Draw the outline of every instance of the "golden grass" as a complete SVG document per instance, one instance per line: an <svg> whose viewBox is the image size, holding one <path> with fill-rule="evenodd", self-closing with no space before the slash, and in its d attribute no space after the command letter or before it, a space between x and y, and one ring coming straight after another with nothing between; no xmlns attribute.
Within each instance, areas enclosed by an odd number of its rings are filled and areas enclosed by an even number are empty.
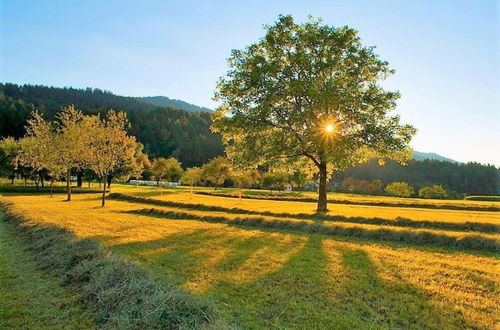
<svg viewBox="0 0 500 330"><path fill-rule="evenodd" d="M115 253L124 255L151 269L159 279L166 279L196 294L216 301L220 312L230 323L247 328L324 328L335 324L342 328L456 328L470 327L492 329L498 325L497 293L500 282L498 278L500 262L496 256L483 256L453 251L446 252L429 248L413 248L350 240L338 240L315 234L295 234L282 231L244 229L228 225L191 220L168 220L125 212L148 206L109 199L105 208L100 208L97 194L76 195L71 203L62 202L65 196L11 196L5 197L14 203L14 209L21 212L34 221L68 228L80 237L96 237ZM350 206L335 205L331 213L347 216L382 217L392 218L399 216L417 220L470 221L500 223L498 216L493 212L481 212ZM296 213L314 212L314 205L310 203L246 200L240 202L234 199L194 195L184 192L152 196L156 190L121 186L116 185L114 191L141 194L161 199L264 211ZM239 215L220 212L209 212L183 209L182 212L198 215L222 215L231 219ZM457 235L462 233L437 231L449 235ZM358 224L342 224L346 226L361 226ZM165 210L174 209L154 206ZM372 228L381 226L363 225Z"/></svg>
<svg viewBox="0 0 500 330"><path fill-rule="evenodd" d="M500 224L500 212L432 209L401 207L389 207L356 205L334 204L329 204L329 215L333 215L349 217L365 217L369 218L376 217L388 219L395 219L399 217L415 220L430 220L450 222L475 222ZM291 214L306 213L314 214L316 210L315 203L284 201L240 199L203 195L191 194L183 190L177 193L166 193L162 195L149 193L145 194L139 190L135 194L161 200L166 200L178 202L221 206L228 208L240 208L255 211L286 212ZM134 194L134 190L126 189L124 193ZM122 189L114 189L115 193Z"/></svg>

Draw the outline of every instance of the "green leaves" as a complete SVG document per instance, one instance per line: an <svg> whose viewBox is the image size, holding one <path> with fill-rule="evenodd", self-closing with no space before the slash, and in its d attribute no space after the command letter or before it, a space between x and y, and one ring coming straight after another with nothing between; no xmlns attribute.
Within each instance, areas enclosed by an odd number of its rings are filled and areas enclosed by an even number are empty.
<svg viewBox="0 0 500 330"><path fill-rule="evenodd" d="M374 47L362 46L357 31L346 26L338 28L322 24L321 20L311 19L303 24L296 24L291 16L280 16L275 25L265 26L266 34L262 39L242 50L233 50L228 61L229 69L225 76L218 83L215 99L223 103L213 116L212 131L221 133L229 158L239 163L257 165L286 163L304 156L313 163L332 163L337 170L354 164L365 157L359 157L360 149L381 157L392 157L399 153L406 154L407 145L415 131L413 127L399 125L399 117L387 115L395 106L400 93L384 90L378 83L394 72L374 51ZM324 121L335 121L337 129L333 138L322 139Z"/></svg>

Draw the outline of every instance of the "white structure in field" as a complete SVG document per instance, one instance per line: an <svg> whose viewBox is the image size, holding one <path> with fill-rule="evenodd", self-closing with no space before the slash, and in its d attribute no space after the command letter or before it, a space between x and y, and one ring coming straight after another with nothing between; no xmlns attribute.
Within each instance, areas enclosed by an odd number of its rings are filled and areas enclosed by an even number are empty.
<svg viewBox="0 0 500 330"><path fill-rule="evenodd" d="M287 183L284 188L285 191L292 191L292 185L289 183Z"/></svg>
<svg viewBox="0 0 500 330"><path fill-rule="evenodd" d="M129 184L135 185L139 185L156 186L158 185L157 181L145 180L129 180ZM180 182L160 182L160 185L163 186L175 186L180 185Z"/></svg>

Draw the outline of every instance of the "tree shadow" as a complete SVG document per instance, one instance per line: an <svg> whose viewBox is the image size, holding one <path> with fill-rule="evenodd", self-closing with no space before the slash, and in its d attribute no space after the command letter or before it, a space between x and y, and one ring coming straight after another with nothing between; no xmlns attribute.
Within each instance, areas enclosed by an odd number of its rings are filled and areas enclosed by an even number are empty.
<svg viewBox="0 0 500 330"><path fill-rule="evenodd" d="M192 292L202 293L210 289L219 282L230 276L257 254L261 254L274 245L267 235L254 231L251 236L231 236L219 228L212 228L198 229L188 233L169 234L159 239L142 242L133 242L113 245L112 238L103 238L107 246L114 253L130 257L138 263L151 269L156 277L165 279Z"/></svg>
<svg viewBox="0 0 500 330"><path fill-rule="evenodd" d="M465 327L473 327L459 312L452 309L443 309L430 301L429 294L424 290L415 286L396 274L389 279L384 279L379 274L380 272L365 250L337 247L340 257L340 261L344 268L343 278L338 279L337 287L337 299L342 302L339 306L347 313L355 315L371 328L396 328L457 329Z"/></svg>
<svg viewBox="0 0 500 330"><path fill-rule="evenodd" d="M291 256L278 270L249 282L236 281L221 281L203 296L221 301L224 307L221 311L231 324L245 328L302 328L313 329L336 328L342 329L353 328L427 328L431 329L473 327L458 312L451 309L445 310L429 301L424 290L418 288L401 278L389 281L380 277L377 269L365 251L359 249L337 248L327 252L323 243L325 239L319 235L311 235L300 251Z"/></svg>
<svg viewBox="0 0 500 330"><path fill-rule="evenodd" d="M389 277L381 275L381 266L373 262L368 254L370 245L356 242L360 248L351 248L343 241L339 241L317 234L302 235L278 232L274 230L239 228L238 236L229 233L224 227L196 229L188 233L170 234L156 240L109 245L112 251L132 258L151 269L157 278L166 280L208 299L216 301L219 311L229 323L244 328L303 328L312 329L335 328L427 328L431 329L477 327L452 308L445 309L432 302L429 293L405 280L391 269ZM296 237L287 242L279 240L283 236Z"/></svg>

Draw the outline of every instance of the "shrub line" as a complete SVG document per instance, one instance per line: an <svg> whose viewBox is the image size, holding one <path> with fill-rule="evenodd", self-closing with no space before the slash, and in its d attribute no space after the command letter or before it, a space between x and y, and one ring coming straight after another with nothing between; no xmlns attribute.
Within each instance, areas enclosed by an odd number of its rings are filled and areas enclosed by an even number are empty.
<svg viewBox="0 0 500 330"><path fill-rule="evenodd" d="M207 211L222 212L237 214L248 214L290 218L335 221L364 224L379 225L425 229L435 229L455 231L470 231L486 233L496 233L500 232L500 226L494 224L470 222L460 223L455 223L438 221L412 220L405 218L399 217L394 220L390 220L376 217L372 218L335 216L324 214L308 214L304 213L294 214L282 212L278 213L267 211L256 211L239 208L228 208L220 206L213 206L201 204L186 203L153 199L151 198L139 197L118 193L111 193L108 198L161 206L166 206Z"/></svg>
<svg viewBox="0 0 500 330"><path fill-rule="evenodd" d="M35 258L38 267L54 276L61 278L61 284L72 288L77 292L82 303L88 308L95 311L95 321L100 327L116 329L157 329L202 328L214 322L214 309L211 304L191 294L178 289L171 284L154 280L149 273L131 262L110 254L94 239L77 239L75 235L68 230L55 226L35 225L23 216L13 211L10 203L0 200L0 211L17 235L21 237Z"/></svg>
<svg viewBox="0 0 500 330"><path fill-rule="evenodd" d="M393 207L423 208L438 209L462 210L475 211L481 211L500 212L500 209L494 206L478 206L456 205L447 205L411 203L384 202L364 201L354 201L335 199L328 199L328 203L335 204L358 205ZM317 199L306 197L289 197L254 195L242 195L241 197L246 199L267 200L286 201L309 202L317 203ZM194 194L232 198L239 198L239 195L211 192L198 191Z"/></svg>

